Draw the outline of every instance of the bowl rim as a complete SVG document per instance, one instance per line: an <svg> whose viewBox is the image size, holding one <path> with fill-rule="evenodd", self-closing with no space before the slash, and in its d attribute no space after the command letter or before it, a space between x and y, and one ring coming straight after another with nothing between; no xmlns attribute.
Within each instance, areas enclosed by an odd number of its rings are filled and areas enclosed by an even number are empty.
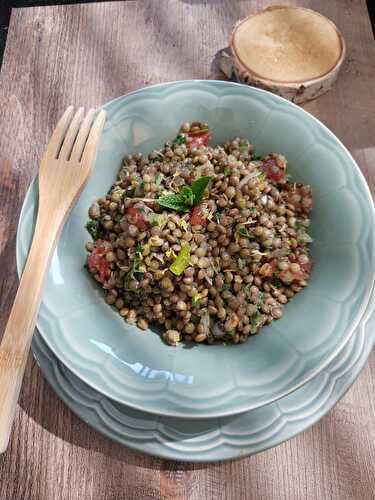
<svg viewBox="0 0 375 500"><path fill-rule="evenodd" d="M205 416L205 409L197 413L188 413L184 410L183 416L181 410L175 411L166 408L163 412L153 410L134 402L129 402L92 382L89 377L79 371L67 358L62 360L58 351L49 340L48 335L38 325L38 321L36 326L43 339L59 360L81 380L100 393L116 402L127 405L131 408L147 413L177 418L204 419L232 416L262 407L278 400L298 389L318 375L340 352L351 338L353 334L364 315L372 294L375 282L375 265L371 273L366 276L368 283L363 299L352 322L351 328L347 331L343 341L314 369L309 370L306 376L286 389L279 390L276 396L271 396L258 403L244 403L237 405L234 410L216 410ZM297 108L303 113L307 115L333 139L337 142L351 161L353 167L367 195L373 224L375 223L375 205L367 182L359 166L349 151L336 135L321 121L303 108L284 98L265 90L239 83L217 80L192 79L164 82L143 87L117 97L98 107L97 112L115 104L123 99L154 88L191 84L228 86L246 88L250 88L254 93L269 94L275 99ZM20 234L21 222L25 215L27 202L31 194L31 190L37 180L37 174L31 182L25 195L18 222L16 237L16 257L17 273L20 279L22 272L24 259L21 255ZM375 244L375 232L372 243Z"/></svg>

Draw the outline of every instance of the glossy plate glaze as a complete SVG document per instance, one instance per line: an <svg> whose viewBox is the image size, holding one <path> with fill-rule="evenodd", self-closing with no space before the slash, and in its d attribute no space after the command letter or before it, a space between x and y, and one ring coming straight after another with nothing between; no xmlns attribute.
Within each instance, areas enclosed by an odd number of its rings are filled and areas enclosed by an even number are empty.
<svg viewBox="0 0 375 500"><path fill-rule="evenodd" d="M211 417L235 414L270 403L301 386L322 370L348 342L366 307L374 277L374 210L369 190L358 167L348 152L335 136L317 120L302 109L279 97L261 90L233 83L209 81L186 81L149 87L120 98L106 105L108 117L93 175L69 218L52 261L37 325L43 338L54 353L70 370L90 386L114 400L140 410L165 415L194 418ZM289 172L295 180L313 185L315 203L310 233L313 237L312 252L315 265L309 286L287 305L283 319L273 323L243 346L221 346L167 347L153 331L143 332L127 324L104 302L102 293L84 269L87 210L92 200L106 192L115 178L124 154L136 151L146 153L174 136L181 122L194 119L209 122L216 143L237 135L248 137L261 155L270 151L282 152L289 161ZM23 267L31 241L37 208L37 185L34 181L27 195L21 215L17 239L17 258L19 271Z"/></svg>
<svg viewBox="0 0 375 500"><path fill-rule="evenodd" d="M85 384L71 372L57 359L38 333L35 334L32 347L34 355L44 375L59 397L84 421L109 438L137 451L173 460L208 462L238 458L259 452L282 443L311 426L333 407L349 388L359 374L366 361L375 339L375 325L374 304L359 326L350 340L339 354L319 375L299 389L276 402L240 415L204 420L161 417L137 411L108 399Z"/></svg>

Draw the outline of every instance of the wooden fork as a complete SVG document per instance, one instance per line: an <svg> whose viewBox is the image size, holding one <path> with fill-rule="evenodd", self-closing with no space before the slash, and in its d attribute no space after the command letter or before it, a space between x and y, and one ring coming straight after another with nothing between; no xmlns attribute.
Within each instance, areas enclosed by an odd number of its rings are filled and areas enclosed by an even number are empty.
<svg viewBox="0 0 375 500"><path fill-rule="evenodd" d="M62 229L69 213L74 205L87 181L96 156L97 146L107 114L102 110L95 119L95 110L90 110L84 118L84 108L80 108L74 115L74 107L69 107L60 120L53 134L41 161L39 173L39 203L37 219L33 240L26 264L0 347L0 453L4 452L7 447L31 342L42 295L44 281L48 270L50 261Z"/></svg>

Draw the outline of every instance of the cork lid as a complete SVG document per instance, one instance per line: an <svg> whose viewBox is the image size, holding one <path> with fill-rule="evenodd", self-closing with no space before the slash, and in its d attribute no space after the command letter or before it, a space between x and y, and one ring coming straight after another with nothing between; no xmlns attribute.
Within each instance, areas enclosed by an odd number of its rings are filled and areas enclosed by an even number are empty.
<svg viewBox="0 0 375 500"><path fill-rule="evenodd" d="M231 46L234 54L242 66L261 78L278 82L302 82L322 77L335 67L343 54L343 42L340 34L332 22L320 14L311 10L297 7L277 6L248 17L237 24L232 34Z"/></svg>

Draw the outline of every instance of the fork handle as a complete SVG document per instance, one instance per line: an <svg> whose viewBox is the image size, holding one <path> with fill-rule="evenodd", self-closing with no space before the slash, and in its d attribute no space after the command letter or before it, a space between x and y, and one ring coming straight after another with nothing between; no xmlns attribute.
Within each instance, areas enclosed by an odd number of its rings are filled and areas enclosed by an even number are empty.
<svg viewBox="0 0 375 500"><path fill-rule="evenodd" d="M53 251L57 242L58 228L53 231L53 225L46 220L37 223L31 249L21 279L0 347L0 453L4 452L7 447L27 361L38 312L42 296L43 286Z"/></svg>

